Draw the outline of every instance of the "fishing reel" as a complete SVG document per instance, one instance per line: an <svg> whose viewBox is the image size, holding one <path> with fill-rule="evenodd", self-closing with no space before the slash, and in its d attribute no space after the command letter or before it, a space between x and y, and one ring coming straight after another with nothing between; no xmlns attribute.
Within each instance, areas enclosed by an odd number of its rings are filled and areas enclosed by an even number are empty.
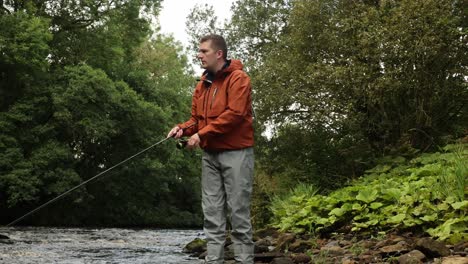
<svg viewBox="0 0 468 264"><path fill-rule="evenodd" d="M188 140L186 139L179 139L176 144L176 147L179 149L183 149L187 146L188 142Z"/></svg>

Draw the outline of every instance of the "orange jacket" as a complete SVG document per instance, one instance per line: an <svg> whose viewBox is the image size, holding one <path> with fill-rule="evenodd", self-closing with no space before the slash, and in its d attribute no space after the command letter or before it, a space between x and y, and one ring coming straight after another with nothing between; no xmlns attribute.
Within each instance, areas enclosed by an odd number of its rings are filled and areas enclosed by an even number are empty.
<svg viewBox="0 0 468 264"><path fill-rule="evenodd" d="M198 132L201 140L200 144L201 148L210 151L216 151L240 149L253 146L254 142L253 125L251 101L251 86L250 79L242 69L244 65L238 60L231 60L229 65L225 68L217 72L211 84L208 78L208 74L204 73L197 85L193 95L192 102L191 118L187 122L177 125L184 130L184 136L190 136Z"/></svg>

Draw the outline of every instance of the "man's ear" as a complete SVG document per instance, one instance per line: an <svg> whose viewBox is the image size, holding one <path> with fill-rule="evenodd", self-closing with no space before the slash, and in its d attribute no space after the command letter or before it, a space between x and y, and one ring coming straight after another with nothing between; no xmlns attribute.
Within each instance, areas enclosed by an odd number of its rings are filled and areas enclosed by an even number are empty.
<svg viewBox="0 0 468 264"><path fill-rule="evenodd" d="M216 57L217 59L222 58L223 58L223 51L221 50L217 50L216 53Z"/></svg>

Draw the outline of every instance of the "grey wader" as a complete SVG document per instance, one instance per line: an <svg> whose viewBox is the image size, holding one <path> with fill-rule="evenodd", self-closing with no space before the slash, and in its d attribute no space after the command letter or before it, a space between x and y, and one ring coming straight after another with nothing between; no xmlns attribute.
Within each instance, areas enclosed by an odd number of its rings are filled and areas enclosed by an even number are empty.
<svg viewBox="0 0 468 264"><path fill-rule="evenodd" d="M222 264L224 261L224 249L226 230L226 216L229 212L232 227L231 236L234 247L235 259L237 263L250 264L254 264L254 245L252 239L252 228L250 218L250 205L253 181L254 161L253 147L237 150L231 150L219 152L210 152L204 151L202 162L202 205L204 216L204 230L207 241L207 255L205 259L206 263L210 263Z"/></svg>

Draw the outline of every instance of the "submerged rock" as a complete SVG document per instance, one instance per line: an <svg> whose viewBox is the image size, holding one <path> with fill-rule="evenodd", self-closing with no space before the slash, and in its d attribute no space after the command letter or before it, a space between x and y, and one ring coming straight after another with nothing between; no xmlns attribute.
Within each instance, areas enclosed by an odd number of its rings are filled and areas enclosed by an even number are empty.
<svg viewBox="0 0 468 264"><path fill-rule="evenodd" d="M13 242L8 236L0 234L0 244L13 244Z"/></svg>
<svg viewBox="0 0 468 264"><path fill-rule="evenodd" d="M185 247L183 251L185 253L190 253L197 254L199 255L205 251L206 251L206 240L200 239L201 238L196 238L188 244Z"/></svg>

